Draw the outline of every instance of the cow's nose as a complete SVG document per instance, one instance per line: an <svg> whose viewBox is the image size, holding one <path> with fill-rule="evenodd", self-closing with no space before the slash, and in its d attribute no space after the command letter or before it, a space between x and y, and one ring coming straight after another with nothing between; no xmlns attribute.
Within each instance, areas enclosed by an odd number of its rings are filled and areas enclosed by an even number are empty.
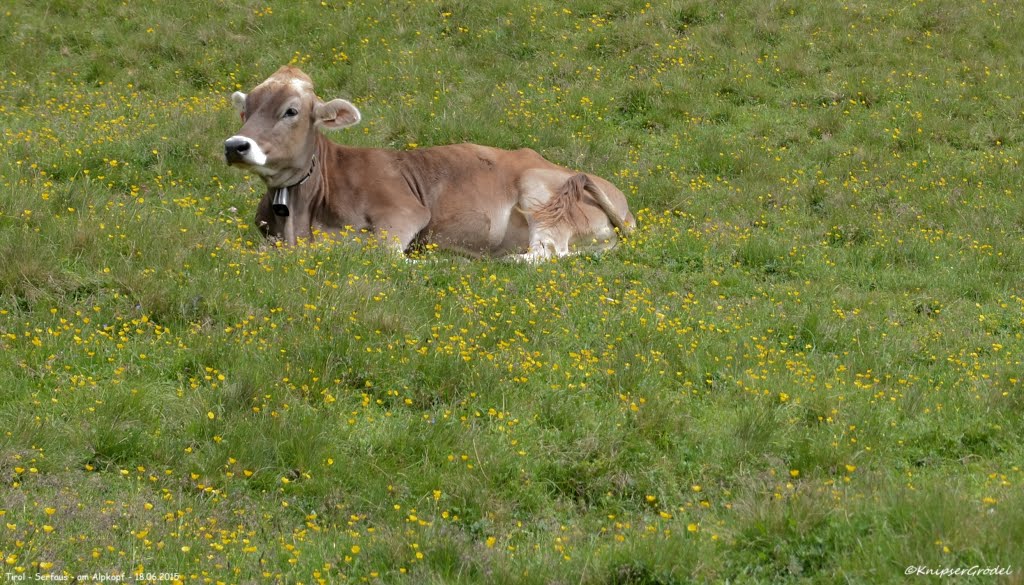
<svg viewBox="0 0 1024 585"><path fill-rule="evenodd" d="M251 147L251 142L245 138L236 136L228 139L224 142L225 152L225 156L228 162L239 162L244 160Z"/></svg>

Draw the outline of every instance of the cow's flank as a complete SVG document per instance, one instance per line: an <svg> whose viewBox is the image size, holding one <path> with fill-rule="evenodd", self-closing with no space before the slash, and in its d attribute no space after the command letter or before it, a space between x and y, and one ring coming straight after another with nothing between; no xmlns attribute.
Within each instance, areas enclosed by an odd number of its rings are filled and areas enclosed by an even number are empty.
<svg viewBox="0 0 1024 585"><path fill-rule="evenodd" d="M354 104L340 98L325 102L315 95L312 80L297 68L283 67L247 94L236 92L231 98L244 123L238 133L224 141L227 163L257 173L269 188L257 208L256 222L264 234L294 244L298 238L310 238L314 231L337 232L348 228L369 229L387 238L397 252L405 251L414 239L474 254L539 260L587 249L608 249L636 225L623 193L611 183L594 175L576 172L552 163L530 149L510 151L470 143L403 151L341 146L327 139L320 130L336 130L357 124L362 116Z"/></svg>

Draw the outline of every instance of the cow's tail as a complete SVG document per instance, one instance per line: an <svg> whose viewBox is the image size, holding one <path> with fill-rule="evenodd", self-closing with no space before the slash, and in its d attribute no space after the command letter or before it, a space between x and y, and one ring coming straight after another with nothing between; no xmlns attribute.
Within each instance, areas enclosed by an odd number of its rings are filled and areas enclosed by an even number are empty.
<svg viewBox="0 0 1024 585"><path fill-rule="evenodd" d="M621 237L629 234L632 229L632 225L626 222L625 218L621 217L613 204L605 192L586 174L580 172L580 176L584 177L583 185L584 189L590 193L607 216L612 224L618 231Z"/></svg>

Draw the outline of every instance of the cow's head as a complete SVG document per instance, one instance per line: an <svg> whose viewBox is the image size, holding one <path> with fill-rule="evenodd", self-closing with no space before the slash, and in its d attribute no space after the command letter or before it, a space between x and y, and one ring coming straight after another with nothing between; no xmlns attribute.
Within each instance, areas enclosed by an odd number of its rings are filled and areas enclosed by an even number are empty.
<svg viewBox="0 0 1024 585"><path fill-rule="evenodd" d="M354 125L360 121L360 114L357 108L346 100L336 99L325 103L315 95L311 79L299 69L287 66L280 69L248 94L236 91L231 97L232 102L244 122L238 133L225 141L225 155L228 164L249 169L258 174L272 187L284 186L295 182L309 172L315 148L317 128L338 129Z"/></svg>

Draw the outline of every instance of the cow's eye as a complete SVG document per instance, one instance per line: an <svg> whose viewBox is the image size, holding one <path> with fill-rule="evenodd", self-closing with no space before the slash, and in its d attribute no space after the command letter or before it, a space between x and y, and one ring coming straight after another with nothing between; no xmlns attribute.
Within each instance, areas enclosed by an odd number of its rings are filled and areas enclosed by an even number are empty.
<svg viewBox="0 0 1024 585"><path fill-rule="evenodd" d="M298 110L295 108L288 108L284 113L283 117L286 118L294 117L298 115Z"/></svg>

